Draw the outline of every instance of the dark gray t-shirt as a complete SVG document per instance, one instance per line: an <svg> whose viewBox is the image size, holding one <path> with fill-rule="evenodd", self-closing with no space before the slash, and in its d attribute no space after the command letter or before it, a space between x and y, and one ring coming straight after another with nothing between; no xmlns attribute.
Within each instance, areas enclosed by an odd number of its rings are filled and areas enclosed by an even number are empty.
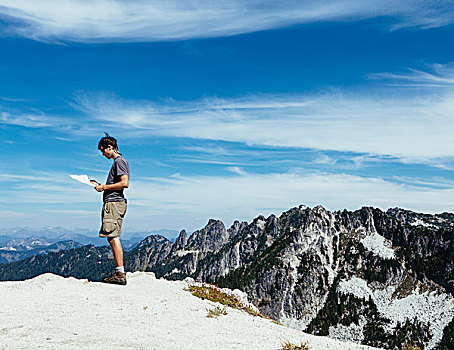
<svg viewBox="0 0 454 350"><path fill-rule="evenodd" d="M121 176L126 175L130 177L129 165L126 159L122 156L118 156L118 157L114 159L112 166L109 173L107 177L106 184L113 184L121 181ZM123 189L121 190L103 190L103 202L112 202L123 201L128 202L124 196Z"/></svg>

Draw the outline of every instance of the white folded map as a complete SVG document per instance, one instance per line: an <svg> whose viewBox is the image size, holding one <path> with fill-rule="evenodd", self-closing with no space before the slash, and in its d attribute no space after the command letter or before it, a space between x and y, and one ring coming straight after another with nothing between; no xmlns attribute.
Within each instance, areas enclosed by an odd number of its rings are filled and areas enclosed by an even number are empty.
<svg viewBox="0 0 454 350"><path fill-rule="evenodd" d="M93 187L100 184L95 180L93 180L89 179L88 175L84 174L85 175L70 175L70 177L80 182L88 185Z"/></svg>

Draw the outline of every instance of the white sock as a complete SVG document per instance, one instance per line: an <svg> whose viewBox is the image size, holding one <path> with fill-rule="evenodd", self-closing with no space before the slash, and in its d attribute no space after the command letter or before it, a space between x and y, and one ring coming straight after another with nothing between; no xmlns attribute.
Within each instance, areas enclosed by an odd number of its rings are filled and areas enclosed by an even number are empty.
<svg viewBox="0 0 454 350"><path fill-rule="evenodd" d="M124 266L119 266L121 267L116 267L116 271L123 273L125 273Z"/></svg>

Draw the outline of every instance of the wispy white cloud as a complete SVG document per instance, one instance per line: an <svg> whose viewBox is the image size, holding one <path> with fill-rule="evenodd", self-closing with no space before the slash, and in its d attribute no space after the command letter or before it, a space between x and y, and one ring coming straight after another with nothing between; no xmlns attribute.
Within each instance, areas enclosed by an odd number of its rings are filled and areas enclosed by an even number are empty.
<svg viewBox="0 0 454 350"><path fill-rule="evenodd" d="M90 211L91 210L85 210L67 209L44 209L43 212L53 213L58 214L79 215L85 215L83 216L91 215L95 215L99 213L99 209L98 211L94 210Z"/></svg>
<svg viewBox="0 0 454 350"><path fill-rule="evenodd" d="M117 42L172 40L226 36L313 22L357 20L384 16L388 16L394 19L392 29L411 26L424 28L441 26L453 23L453 7L450 1L430 1L416 0L404 2L383 0L308 1L232 0L210 1L204 0L130 1L94 0L90 1L78 0L42 0L38 2L23 0L3 0L0 7L0 15L7 24L4 28L3 32L43 41Z"/></svg>
<svg viewBox="0 0 454 350"><path fill-rule="evenodd" d="M428 65L425 70L410 69L406 72L402 73L378 73L368 75L372 79L378 79L382 81L387 81L392 85L414 87L422 87L426 88L430 87L437 88L454 88L454 63L443 64L438 64Z"/></svg>
<svg viewBox="0 0 454 350"><path fill-rule="evenodd" d="M32 183L60 183L73 184L74 180L70 178L68 174L60 172L42 171L36 171L36 170L29 173L30 174L10 173L7 172L0 174L0 183L28 182L29 181ZM94 172L101 172L101 169L88 169ZM102 172L105 173L104 169Z"/></svg>
<svg viewBox="0 0 454 350"><path fill-rule="evenodd" d="M2 100L8 102L28 102L35 101L31 99L17 98L12 98L8 97L0 96L0 100Z"/></svg>
<svg viewBox="0 0 454 350"><path fill-rule="evenodd" d="M131 205L130 219L136 221L146 218L152 222L161 222L162 217L174 224L173 229L185 227L192 230L201 226L210 218L220 218L229 226L235 218L249 221L258 214L268 215L272 213L278 214L282 211L299 204L314 206L320 204L331 210L360 208L366 204L384 209L397 206L424 212L454 211L454 204L452 197L454 190L446 186L434 187L435 180L428 186L418 184L418 180L414 178L414 185L388 181L377 177L363 177L344 174L333 174L319 173L307 174L285 173L257 174L243 173L239 176L177 176L170 178L143 181L139 179L128 191ZM260 208L273 208L264 211Z"/></svg>
<svg viewBox="0 0 454 350"><path fill-rule="evenodd" d="M200 228L211 218L219 218L229 225L236 219L249 221L257 215L279 214L283 211L300 204L312 206L321 204L330 210L347 209L353 210L368 205L384 209L397 206L423 212L432 212L454 211L454 189L443 179L425 179L411 178L388 180L378 177L364 177L345 174L333 174L318 172L308 174L284 173L254 174L231 168L235 174L222 176L185 176L178 174L168 177L147 178L136 176L126 195L129 200L125 226L146 229L162 227L193 230ZM60 179L59 183L27 183L22 187L16 187L7 191L8 203L0 204L0 217L4 216L13 223L20 211L13 217L7 215L13 206L34 205L33 218L24 217L24 224L35 226L49 225L98 227L101 196L90 188Z"/></svg>
<svg viewBox="0 0 454 350"><path fill-rule="evenodd" d="M28 114L14 114L5 111L0 113L0 124L7 125L15 125L33 128L55 127L62 124L58 119L42 114L41 115L37 114L36 115Z"/></svg>
<svg viewBox="0 0 454 350"><path fill-rule="evenodd" d="M233 167L228 167L227 169L232 172L243 176L247 174L243 169L237 166L231 166Z"/></svg>
<svg viewBox="0 0 454 350"><path fill-rule="evenodd" d="M326 155L320 155L312 162L315 164L326 165L333 166L336 164L337 160L338 159L335 159Z"/></svg>
<svg viewBox="0 0 454 350"><path fill-rule="evenodd" d="M5 218L3 219L10 218L15 218L15 219L23 217L27 214L25 213L9 210L0 210L0 218Z"/></svg>
<svg viewBox="0 0 454 350"><path fill-rule="evenodd" d="M215 141L223 141L267 147L339 151L360 154L356 160L358 166L370 161L394 161L425 164L443 169L451 169L446 165L454 156L454 140L451 134L454 124L454 64L428 66L427 71L413 70L402 73L383 73L374 77L401 86L384 92L380 83L377 89L359 90L347 93L339 90L326 91L321 93L285 95L252 95L228 99L214 97L191 101L164 100L160 102L141 100L126 100L114 95L105 93L77 93L71 105L79 116L75 118L43 115L31 116L19 113L0 112L0 124L58 129L61 134L89 136L99 135L99 126L131 138L151 136L179 137L213 141L213 147L203 149L199 147L186 148L194 154L185 156L186 161L222 164L235 166L249 164L247 156L240 164L237 156L234 161L226 148L217 145ZM407 84L414 84L419 86L416 92L407 88ZM331 161L323 156L315 161L320 163Z"/></svg>
<svg viewBox="0 0 454 350"><path fill-rule="evenodd" d="M360 91L356 93L329 92L309 95L257 95L234 99L208 98L193 102L173 101L165 103L155 103L144 101L125 101L111 96L85 95L78 98L75 107L95 119L121 127L125 131L144 136L149 134L210 140L218 140L276 147L292 147L353 152L396 157L411 162L429 162L442 163L440 159L454 156L454 142L451 131L454 126L454 89L449 85L434 93L423 90L414 95L402 90L394 90L392 95Z"/></svg>
<svg viewBox="0 0 454 350"><path fill-rule="evenodd" d="M33 113L20 111L20 107L16 106L15 108L6 108L0 105L0 127L17 126L34 129L44 128L57 130L67 135L69 134L73 136L89 136L98 135L100 131L98 126L93 123L89 120L86 120L84 115L70 116L58 115L53 115L38 111ZM56 139L65 140L61 137Z"/></svg>
<svg viewBox="0 0 454 350"><path fill-rule="evenodd" d="M41 207L51 204L58 204L71 203L75 205L93 202L99 199L99 193L78 183L69 177L69 173L45 171L31 171L27 174L13 173L8 173L0 174L0 184L4 189L5 195L8 199L5 203L12 205L22 205L35 204Z"/></svg>
<svg viewBox="0 0 454 350"><path fill-rule="evenodd" d="M421 179L407 176L394 176L392 180L399 181L408 185L413 185L426 187L441 188L447 189L452 188L454 188L454 180L447 179L438 177L438 178Z"/></svg>
<svg viewBox="0 0 454 350"><path fill-rule="evenodd" d="M228 150L224 147L222 147L212 144L214 145L208 146L210 147L192 146L186 146L180 147L181 150L196 153L207 154L211 156L217 156L215 157L223 156L227 156L231 155L236 154L238 154L230 150Z"/></svg>

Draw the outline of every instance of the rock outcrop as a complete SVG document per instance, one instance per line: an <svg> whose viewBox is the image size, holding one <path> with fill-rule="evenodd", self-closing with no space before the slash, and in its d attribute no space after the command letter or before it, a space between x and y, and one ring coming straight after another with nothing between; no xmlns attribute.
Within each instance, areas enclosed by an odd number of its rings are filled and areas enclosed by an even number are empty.
<svg viewBox="0 0 454 350"><path fill-rule="evenodd" d="M311 208L301 205L276 216L259 216L250 223L235 221L228 230L221 221L211 219L206 226L187 237L186 231L182 231L174 243L161 236L150 236L125 255L125 267L131 271L152 271L159 277L174 280L190 277L200 281L213 283L232 289L239 289L247 293L249 300L265 314L289 326L313 333L385 348L400 349L407 343L430 349L452 349L454 328L454 214L446 213L433 215L416 213L397 208L386 211L366 206L359 210L330 212L320 206ZM47 272L99 279L112 266L104 262L109 256L109 249L90 246L68 251L43 255L15 263L0 265L0 279L20 279L33 277L40 273Z"/></svg>
<svg viewBox="0 0 454 350"><path fill-rule="evenodd" d="M193 233L182 250L173 250L158 266L152 261L145 267L168 279L181 279L188 276L201 281L215 283L223 287L243 289L261 311L287 325L317 334L356 341L375 346L393 348L412 343L432 349L446 341L453 324L454 309L453 288L453 237L454 215L445 213L437 215L420 214L396 208L383 211L369 206L353 212L347 210L330 212L319 206L312 208L301 206L283 213L279 218L273 215L268 217L258 216L250 224L235 222L228 231L219 220L210 220L206 227Z"/></svg>

